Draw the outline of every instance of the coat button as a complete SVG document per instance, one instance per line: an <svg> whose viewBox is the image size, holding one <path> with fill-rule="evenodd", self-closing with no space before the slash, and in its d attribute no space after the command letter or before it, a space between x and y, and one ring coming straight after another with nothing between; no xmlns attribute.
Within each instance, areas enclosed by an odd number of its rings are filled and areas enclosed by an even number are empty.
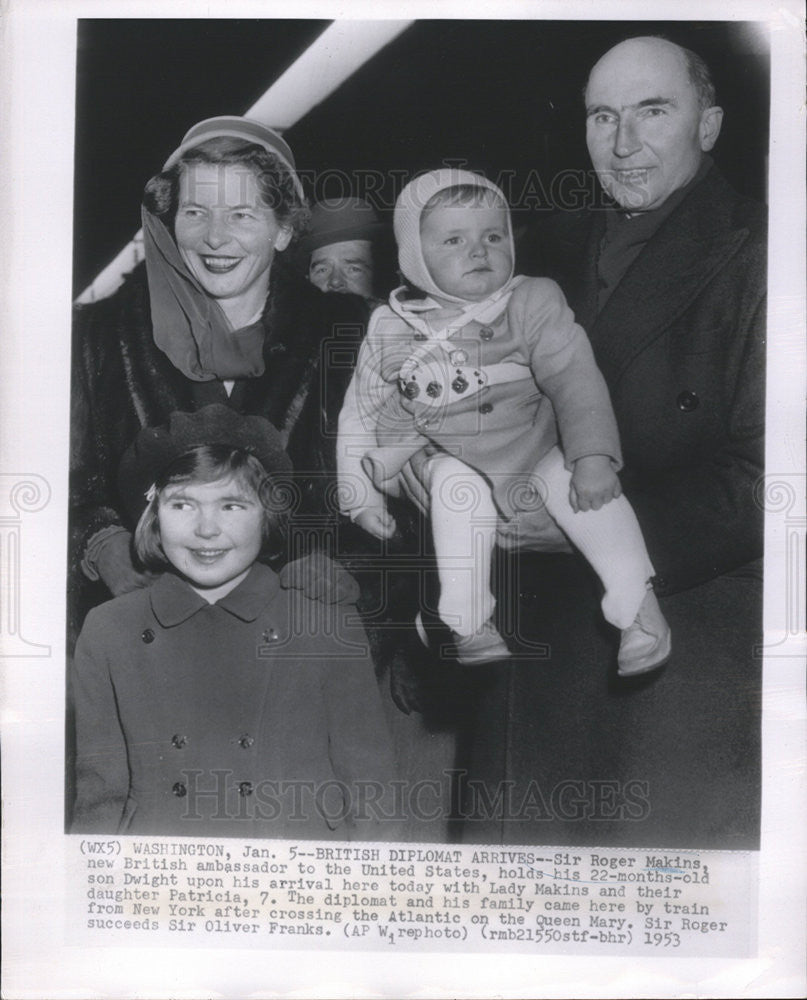
<svg viewBox="0 0 807 1000"><path fill-rule="evenodd" d="M432 381L428 383L426 389L426 393L429 397L434 398L438 397L442 391L442 385L436 381Z"/></svg>
<svg viewBox="0 0 807 1000"><path fill-rule="evenodd" d="M142 641L147 644L152 643L155 637L153 630L147 628L142 632L141 637Z"/></svg>
<svg viewBox="0 0 807 1000"><path fill-rule="evenodd" d="M187 744L188 740L184 735L174 734L171 739L172 746L177 749L183 749Z"/></svg>
<svg viewBox="0 0 807 1000"><path fill-rule="evenodd" d="M254 738L248 734L244 734L238 739L238 743L241 748L246 749L250 748L254 743Z"/></svg>
<svg viewBox="0 0 807 1000"><path fill-rule="evenodd" d="M677 407L684 412L690 412L696 409L699 405L699 398L695 392L685 390L679 394L676 400Z"/></svg>
<svg viewBox="0 0 807 1000"><path fill-rule="evenodd" d="M239 789L239 796L246 797L252 794L253 790L253 786L251 782L247 781L239 782L238 791Z"/></svg>
<svg viewBox="0 0 807 1000"><path fill-rule="evenodd" d="M480 338L484 341L490 341L494 335L494 331L491 327L487 326L482 326L479 332Z"/></svg>
<svg viewBox="0 0 807 1000"><path fill-rule="evenodd" d="M450 363L454 366L464 365L468 360L468 355L466 351L462 349L454 349L449 355Z"/></svg>
<svg viewBox="0 0 807 1000"><path fill-rule="evenodd" d="M265 629L262 633L262 641L267 643L270 642L274 642L278 641L280 637L279 634L275 628Z"/></svg>
<svg viewBox="0 0 807 1000"><path fill-rule="evenodd" d="M187 789L185 784L181 782L178 782L173 785L172 790L173 794L178 797L183 797L187 795Z"/></svg>
<svg viewBox="0 0 807 1000"><path fill-rule="evenodd" d="M490 402L486 402L479 405L479 412L482 414L487 414L493 411L493 406Z"/></svg>

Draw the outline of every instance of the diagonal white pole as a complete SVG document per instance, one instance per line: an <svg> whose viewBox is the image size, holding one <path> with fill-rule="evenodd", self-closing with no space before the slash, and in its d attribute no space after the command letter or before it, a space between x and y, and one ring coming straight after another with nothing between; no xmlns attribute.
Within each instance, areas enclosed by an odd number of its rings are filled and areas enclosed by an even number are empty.
<svg viewBox="0 0 807 1000"><path fill-rule="evenodd" d="M267 90L245 113L246 117L252 118L281 132L288 129L329 96L347 79L371 58L414 22L409 20L360 21L334 21ZM109 296L119 287L125 275L130 272L143 257L142 231L138 231L130 242L77 298L77 304L87 304Z"/></svg>
<svg viewBox="0 0 807 1000"><path fill-rule="evenodd" d="M414 22L410 21L344 21L334 21L301 55L245 114L282 132L298 122L310 111L324 100L365 63Z"/></svg>

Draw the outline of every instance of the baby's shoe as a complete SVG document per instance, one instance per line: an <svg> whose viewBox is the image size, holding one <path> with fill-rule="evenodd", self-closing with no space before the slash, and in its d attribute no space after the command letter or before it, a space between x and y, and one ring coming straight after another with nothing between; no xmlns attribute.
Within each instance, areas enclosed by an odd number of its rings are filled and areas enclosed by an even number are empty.
<svg viewBox="0 0 807 1000"><path fill-rule="evenodd" d="M622 631L618 655L618 676L623 677L631 677L648 673L663 666L669 658L671 651L671 638L669 626L661 611L658 601L652 589L648 589L634 621L630 626Z"/></svg>
<svg viewBox="0 0 807 1000"><path fill-rule="evenodd" d="M492 663L498 660L510 659L511 653L491 618L484 625L471 635L461 635L448 629L439 619L435 618L434 623L426 623L422 615L419 611L415 621L415 628L422 644L433 650L438 644L437 640L442 637L451 640L438 647L467 668L482 663Z"/></svg>
<svg viewBox="0 0 807 1000"><path fill-rule="evenodd" d="M461 665L470 666L508 659L511 654L503 638L494 625L492 619L488 619L476 632L469 636L462 636L452 632L457 651L457 660Z"/></svg>
<svg viewBox="0 0 807 1000"><path fill-rule="evenodd" d="M415 620L415 626L419 637L425 646L433 649L435 645L430 636L429 631L438 631L451 638L451 643L441 647L452 651L453 656L461 665L470 666L508 659L512 655L504 640L494 625L492 619L484 623L478 631L469 636L461 636L457 633L449 630L439 619L435 619L436 630L425 623L423 615L419 612Z"/></svg>

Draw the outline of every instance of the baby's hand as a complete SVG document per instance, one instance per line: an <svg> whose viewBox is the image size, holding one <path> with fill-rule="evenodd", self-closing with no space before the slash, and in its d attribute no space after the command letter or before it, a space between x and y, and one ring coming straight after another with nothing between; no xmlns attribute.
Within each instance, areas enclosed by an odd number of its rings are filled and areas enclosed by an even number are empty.
<svg viewBox="0 0 807 1000"><path fill-rule="evenodd" d="M383 508L374 507L362 510L354 519L357 525L375 537L381 539L391 538L395 531L396 525L394 518L388 511Z"/></svg>
<svg viewBox="0 0 807 1000"><path fill-rule="evenodd" d="M621 495L621 484L608 456L601 455L583 456L575 462L571 479L570 496L570 504L575 512L600 509L604 505Z"/></svg>

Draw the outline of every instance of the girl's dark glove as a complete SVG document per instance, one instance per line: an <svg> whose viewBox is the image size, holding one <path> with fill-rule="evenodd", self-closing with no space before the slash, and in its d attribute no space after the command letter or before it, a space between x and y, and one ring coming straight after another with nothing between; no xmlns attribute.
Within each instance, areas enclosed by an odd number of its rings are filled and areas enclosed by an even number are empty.
<svg viewBox="0 0 807 1000"><path fill-rule="evenodd" d="M286 564L281 570L279 576L280 584L283 589L293 589L302 591L307 598L327 604L355 604L359 597L359 585L353 576L341 565L323 553L316 552Z"/></svg>

